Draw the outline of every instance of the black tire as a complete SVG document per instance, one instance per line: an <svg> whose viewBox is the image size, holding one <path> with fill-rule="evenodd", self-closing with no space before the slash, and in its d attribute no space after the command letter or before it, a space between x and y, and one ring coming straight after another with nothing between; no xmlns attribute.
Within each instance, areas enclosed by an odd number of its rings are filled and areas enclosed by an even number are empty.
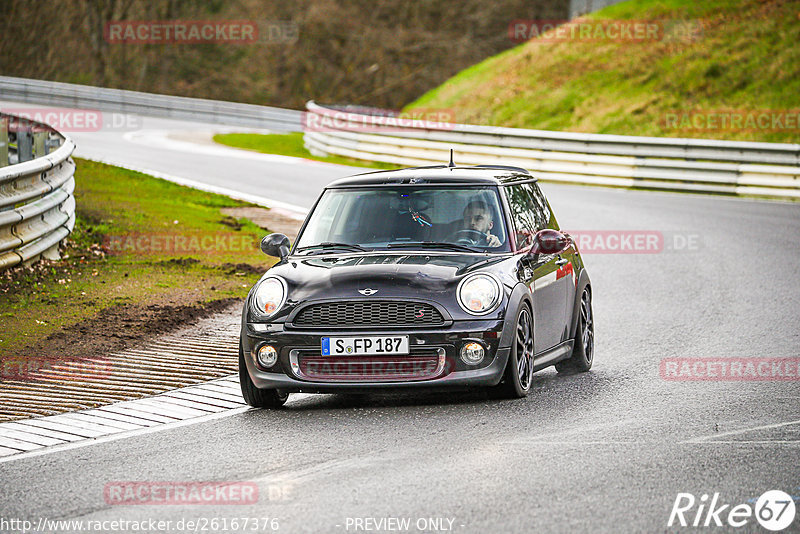
<svg viewBox="0 0 800 534"><path fill-rule="evenodd" d="M580 308L578 318L578 323L574 340L573 351L571 357L556 364L555 366L558 373L572 373L589 371L592 367L595 348L594 339L594 327L593 314L591 302L591 292L587 286L582 292Z"/></svg>
<svg viewBox="0 0 800 534"><path fill-rule="evenodd" d="M255 386L248 372L244 358L242 343L240 340L239 347L239 377L242 394L244 399L248 405L258 408L279 408L287 401L289 394L280 392L274 389L260 389Z"/></svg>
<svg viewBox="0 0 800 534"><path fill-rule="evenodd" d="M533 320L530 308L527 303L523 303L518 312L515 325L515 336L502 380L498 385L490 388L489 393L492 398L509 399L526 397L530 390L532 381L534 348L533 343Z"/></svg>

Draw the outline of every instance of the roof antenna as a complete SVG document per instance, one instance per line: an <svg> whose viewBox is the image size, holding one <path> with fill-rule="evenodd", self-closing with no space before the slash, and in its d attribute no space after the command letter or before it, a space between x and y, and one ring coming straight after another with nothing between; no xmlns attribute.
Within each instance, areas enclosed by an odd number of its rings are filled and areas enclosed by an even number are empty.
<svg viewBox="0 0 800 534"><path fill-rule="evenodd" d="M450 161L448 167L452 168L455 167L454 161L453 158L453 150L451 147L450 154Z"/></svg>

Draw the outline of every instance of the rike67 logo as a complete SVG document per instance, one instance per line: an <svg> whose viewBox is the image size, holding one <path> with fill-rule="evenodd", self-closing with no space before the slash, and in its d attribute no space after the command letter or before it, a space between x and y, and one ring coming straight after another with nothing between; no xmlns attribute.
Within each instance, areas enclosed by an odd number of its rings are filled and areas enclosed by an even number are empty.
<svg viewBox="0 0 800 534"><path fill-rule="evenodd" d="M770 531L781 531L792 525L796 514L795 497L779 490L771 490L764 493L756 500L754 505L746 503L740 504L734 506L721 500L719 493L714 493L709 502L709 495L703 494L698 500L692 493L679 493L674 502L668 521L667 526L698 527L723 526L736 528L751 524L755 520L762 527Z"/></svg>

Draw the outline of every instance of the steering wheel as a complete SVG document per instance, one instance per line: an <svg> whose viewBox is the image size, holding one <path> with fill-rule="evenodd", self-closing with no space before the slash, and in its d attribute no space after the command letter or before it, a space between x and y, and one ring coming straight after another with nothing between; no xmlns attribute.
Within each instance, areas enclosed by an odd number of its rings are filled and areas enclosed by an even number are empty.
<svg viewBox="0 0 800 534"><path fill-rule="evenodd" d="M479 231L471 229L462 229L451 234L448 238L453 240L457 243L463 244L480 245L484 245L488 244L488 239L487 235Z"/></svg>

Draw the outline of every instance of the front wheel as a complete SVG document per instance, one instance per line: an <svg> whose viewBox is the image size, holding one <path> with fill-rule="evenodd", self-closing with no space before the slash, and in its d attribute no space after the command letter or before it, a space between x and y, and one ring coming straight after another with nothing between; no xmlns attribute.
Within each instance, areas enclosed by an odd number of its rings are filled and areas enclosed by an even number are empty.
<svg viewBox="0 0 800 534"><path fill-rule="evenodd" d="M594 328L593 315L591 301L591 294L587 286L583 291L581 297L581 301L576 334L574 340L572 357L556 364L556 369L559 373L578 372L585 372L591 369L593 361L594 351Z"/></svg>
<svg viewBox="0 0 800 534"><path fill-rule="evenodd" d="M515 328L515 338L501 383L490 389L490 395L494 398L521 398L527 396L530 390L532 380L534 359L533 326L532 318L529 306L525 302L518 313Z"/></svg>
<svg viewBox="0 0 800 534"><path fill-rule="evenodd" d="M282 393L274 389L260 389L255 386L249 374L244 357L243 348L240 340L239 347L239 377L242 394L244 399L248 405L258 408L279 408L287 401L289 393Z"/></svg>

